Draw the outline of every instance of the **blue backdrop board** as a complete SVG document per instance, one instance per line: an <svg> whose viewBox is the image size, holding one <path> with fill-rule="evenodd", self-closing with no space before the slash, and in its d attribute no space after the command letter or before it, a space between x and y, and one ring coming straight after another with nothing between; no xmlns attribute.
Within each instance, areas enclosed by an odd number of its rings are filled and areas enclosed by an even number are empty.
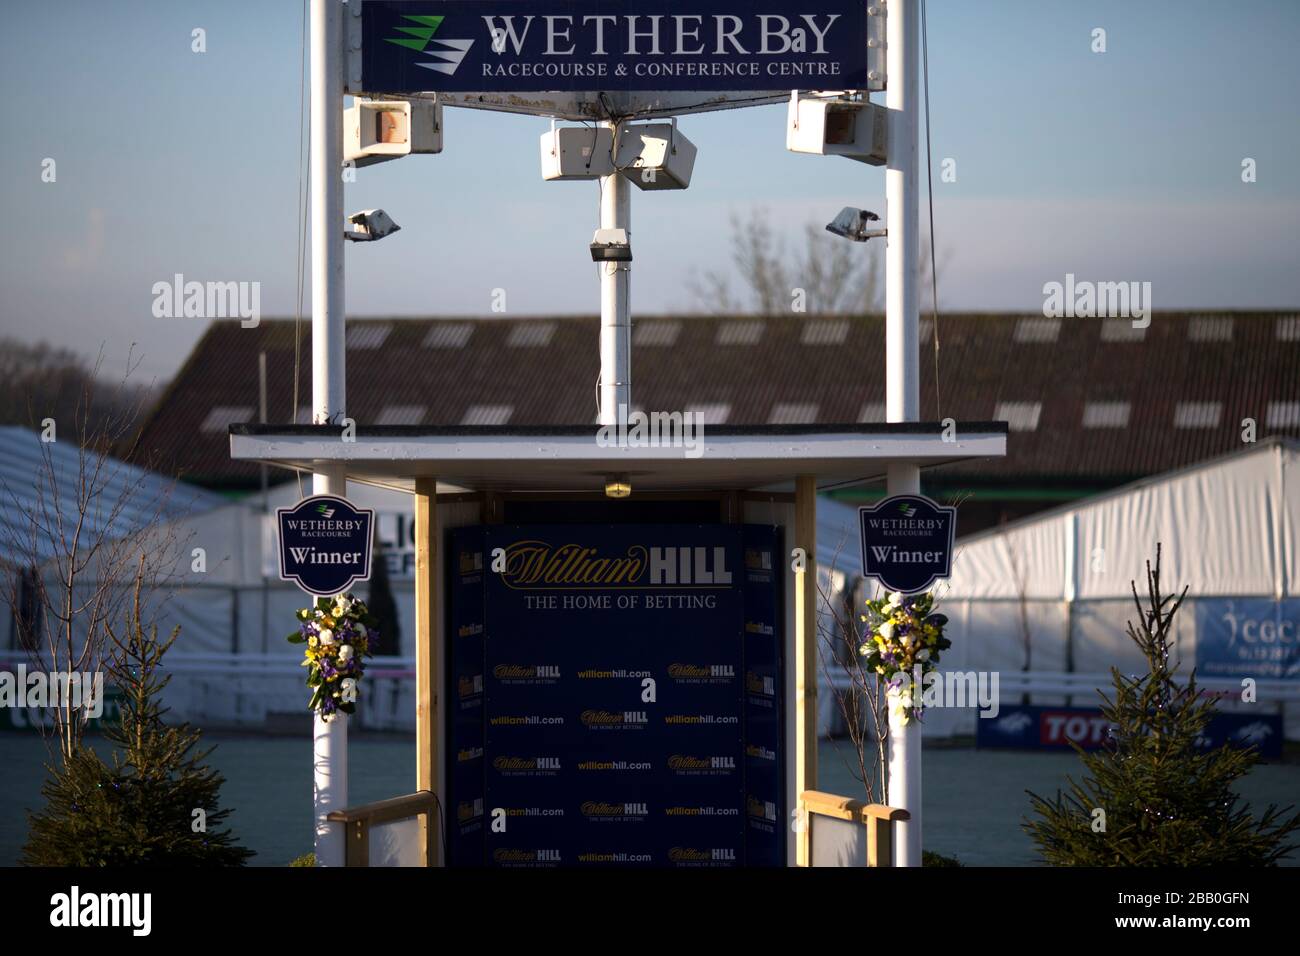
<svg viewBox="0 0 1300 956"><path fill-rule="evenodd" d="M449 845L447 857L449 865L480 865L483 859L484 835L484 616L483 529L470 527L454 532L447 592L453 613L446 635L446 655L449 684L446 695L449 736L447 792L451 818L446 821Z"/></svg>
<svg viewBox="0 0 1300 956"><path fill-rule="evenodd" d="M531 866L685 866L783 865L784 859L779 590L774 529L734 525L658 525L489 526L451 532L450 654L449 804L457 809L448 858L454 865Z"/></svg>

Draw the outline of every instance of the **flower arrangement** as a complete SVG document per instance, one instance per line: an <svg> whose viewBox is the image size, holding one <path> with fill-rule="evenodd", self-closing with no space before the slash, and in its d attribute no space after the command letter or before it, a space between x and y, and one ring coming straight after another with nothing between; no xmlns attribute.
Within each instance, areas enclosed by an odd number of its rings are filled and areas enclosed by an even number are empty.
<svg viewBox="0 0 1300 956"><path fill-rule="evenodd" d="M371 650L378 637L374 618L364 603L347 593L333 599L319 597L314 606L297 610L296 615L300 622L298 630L288 636L289 643L306 644L302 666L309 668L306 685L314 690L308 707L328 722L340 713L355 713L355 703L364 669L363 659L373 655Z"/></svg>
<svg viewBox="0 0 1300 956"><path fill-rule="evenodd" d="M942 634L948 619L944 614L932 613L935 597L929 592L912 595L892 592L886 598L865 601L868 613L860 617L866 625L865 641L859 649L869 667L885 682L891 715L905 723L913 716L920 718L920 677L936 668L941 652L952 645Z"/></svg>

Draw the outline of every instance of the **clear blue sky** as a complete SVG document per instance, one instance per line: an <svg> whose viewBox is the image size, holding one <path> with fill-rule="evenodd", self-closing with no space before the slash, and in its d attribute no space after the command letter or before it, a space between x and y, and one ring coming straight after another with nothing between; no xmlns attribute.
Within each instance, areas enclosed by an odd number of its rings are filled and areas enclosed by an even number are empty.
<svg viewBox="0 0 1300 956"><path fill-rule="evenodd" d="M1073 271L1079 278L1152 281L1155 308L1300 306L1300 185L1294 167L1300 152L1300 4L1292 0L987 0L931 0L929 13L936 213L945 309L1039 310L1043 284ZM53 342L93 354L103 342L112 368L135 341L147 376L169 377L203 331L204 320L153 318L151 286L179 272L194 280L260 280L264 316L291 315L295 301L301 0L43 0L9 5L0 39L5 144L0 159L6 217L0 268L4 334ZM505 288L510 314L595 312L597 282L585 247L595 226L597 191L592 183L543 183L536 141L547 120L455 109L446 116L446 151L364 169L347 189L347 210L383 206L404 229L382 243L348 249L348 308L351 315L487 314L493 288ZM849 204L883 210L883 172L850 161L790 154L784 148L784 106L684 117L680 126L701 149L689 191L633 195L633 313L650 314L698 306L683 282L693 270L728 269L728 217L761 206L791 234ZM957 160L957 183L939 183L937 166L945 156ZM1258 160L1258 183L1241 183L1241 158ZM207 30L207 53L190 52L190 31ZM1107 30L1107 53L1089 50L1094 27ZM41 161L57 160L57 183L41 183Z"/></svg>

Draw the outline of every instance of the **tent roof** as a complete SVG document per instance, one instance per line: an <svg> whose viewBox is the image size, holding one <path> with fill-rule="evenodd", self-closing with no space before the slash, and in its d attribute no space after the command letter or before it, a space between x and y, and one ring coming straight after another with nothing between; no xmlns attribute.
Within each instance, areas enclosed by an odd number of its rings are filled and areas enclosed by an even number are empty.
<svg viewBox="0 0 1300 956"><path fill-rule="evenodd" d="M959 540L947 589L948 597L993 600L1131 600L1130 582L1143 580L1146 562L1154 560L1158 543L1162 549L1162 577L1169 589L1186 585L1192 597L1229 596L1281 597L1300 594L1300 566L1295 557L1300 531L1300 442L1276 437L1197 465L1177 470Z"/></svg>
<svg viewBox="0 0 1300 956"><path fill-rule="evenodd" d="M1058 519L1067 514L1080 512L1088 508L1130 495L1136 491L1157 487L1179 478L1240 461L1245 457L1280 447L1290 460L1300 459L1300 440L1274 436L1259 441L1251 446L1138 480L1065 504L973 533L960 539L960 545L973 545L984 540Z"/></svg>
<svg viewBox="0 0 1300 956"><path fill-rule="evenodd" d="M82 462L79 446L71 439L44 443L36 432L19 426L0 426L0 528L0 564L30 563L32 555L21 545L15 550L15 544L31 540L27 524L29 517L45 510L62 518L70 534L78 516L74 498ZM82 541L99 534L103 523L108 537L130 534L157 516L170 520L226 504L222 496L110 457L105 460L97 483L102 485L98 508L88 511ZM54 556L48 536L40 533L34 540L41 563ZM58 484L58 499L52 494L47 475L52 468Z"/></svg>

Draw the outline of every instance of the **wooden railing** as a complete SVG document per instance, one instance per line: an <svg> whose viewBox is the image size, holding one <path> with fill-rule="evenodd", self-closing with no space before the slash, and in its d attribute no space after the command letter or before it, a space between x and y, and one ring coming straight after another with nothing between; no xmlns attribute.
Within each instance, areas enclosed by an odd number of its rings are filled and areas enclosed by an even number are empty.
<svg viewBox="0 0 1300 956"><path fill-rule="evenodd" d="M810 789L800 794L800 806L808 816L804 837L812 841L814 816L823 816L861 825L865 828L866 862L867 867L888 867L892 865L892 822L910 820L909 811L879 804L869 804L864 801ZM807 859L811 860L815 857L811 845Z"/></svg>
<svg viewBox="0 0 1300 956"><path fill-rule="evenodd" d="M373 827L423 815L424 842L421 857L424 866L437 865L440 824L436 795L426 790L416 793L330 813L326 820L344 825L346 838L345 866L366 867L370 865L370 834ZM892 823L911 819L906 810L812 790L801 793L799 806L809 817L804 835L804 839L812 839L813 817L820 816L860 825L864 828L865 862L868 867L887 867L891 865L892 841Z"/></svg>
<svg viewBox="0 0 1300 956"><path fill-rule="evenodd" d="M344 825L346 838L345 867L368 867L370 863L370 832L373 827L419 816L424 816L422 828L424 838L421 856L422 866L437 866L440 828L440 818L436 795L428 790L329 813L325 819Z"/></svg>

